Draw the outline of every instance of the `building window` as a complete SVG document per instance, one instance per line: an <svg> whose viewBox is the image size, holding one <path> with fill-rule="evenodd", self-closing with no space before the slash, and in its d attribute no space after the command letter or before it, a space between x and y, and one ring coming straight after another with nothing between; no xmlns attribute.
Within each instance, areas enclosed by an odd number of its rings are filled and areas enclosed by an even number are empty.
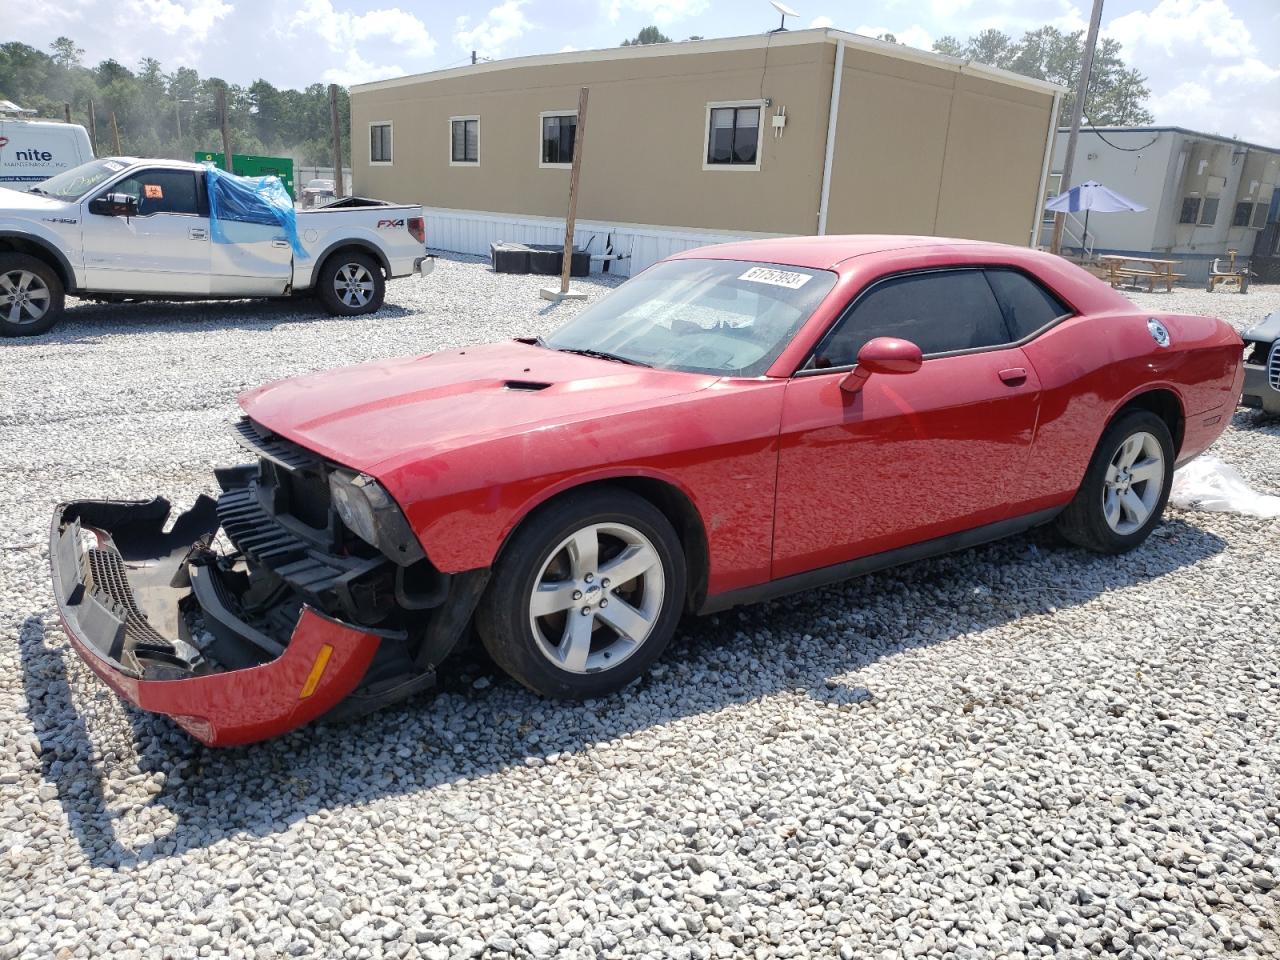
<svg viewBox="0 0 1280 960"><path fill-rule="evenodd" d="M1183 198L1179 220L1179 224L1196 224L1199 218L1201 198L1193 195Z"/></svg>
<svg viewBox="0 0 1280 960"><path fill-rule="evenodd" d="M392 124L388 122L375 122L370 124L370 164L392 165Z"/></svg>
<svg viewBox="0 0 1280 960"><path fill-rule="evenodd" d="M1261 200L1255 204L1252 218L1250 224L1251 228L1260 230L1265 227L1272 200Z"/></svg>
<svg viewBox="0 0 1280 960"><path fill-rule="evenodd" d="M1254 206L1256 205L1249 201L1243 201L1236 204L1232 222L1232 227L1248 227L1254 214Z"/></svg>
<svg viewBox="0 0 1280 960"><path fill-rule="evenodd" d="M1198 225L1213 225L1216 221L1220 203L1220 199L1216 197L1206 197L1201 207Z"/></svg>
<svg viewBox="0 0 1280 960"><path fill-rule="evenodd" d="M451 165L474 166L479 164L479 116L451 117Z"/></svg>
<svg viewBox="0 0 1280 960"><path fill-rule="evenodd" d="M1044 199L1044 205L1058 196L1061 191L1062 172L1055 172L1049 174L1046 185L1046 191ZM1054 223L1056 216L1055 211L1045 210L1042 208L1042 223L1046 224L1050 224Z"/></svg>
<svg viewBox="0 0 1280 960"><path fill-rule="evenodd" d="M540 165L546 167L569 167L572 163L575 145L577 120L576 112L553 111L541 113L541 142Z"/></svg>
<svg viewBox="0 0 1280 960"><path fill-rule="evenodd" d="M739 103L711 103L707 105L707 122L703 169L726 169L759 170L762 132L761 118L763 101L747 101Z"/></svg>

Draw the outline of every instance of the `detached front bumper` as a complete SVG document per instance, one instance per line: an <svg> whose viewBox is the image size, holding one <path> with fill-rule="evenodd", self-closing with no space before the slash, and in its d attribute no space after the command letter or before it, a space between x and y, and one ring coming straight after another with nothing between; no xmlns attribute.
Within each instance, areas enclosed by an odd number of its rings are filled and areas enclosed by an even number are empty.
<svg viewBox="0 0 1280 960"><path fill-rule="evenodd" d="M204 497L165 531L170 505L161 498L148 502L82 501L59 505L52 521L50 552L53 591L67 636L81 657L117 694L144 710L168 715L198 740L210 746L234 746L270 738L314 720L347 698L364 678L386 634L349 625L300 604L291 635L283 645L236 615L228 586L208 547L220 526L214 500ZM208 625L208 631L192 631L193 616Z"/></svg>

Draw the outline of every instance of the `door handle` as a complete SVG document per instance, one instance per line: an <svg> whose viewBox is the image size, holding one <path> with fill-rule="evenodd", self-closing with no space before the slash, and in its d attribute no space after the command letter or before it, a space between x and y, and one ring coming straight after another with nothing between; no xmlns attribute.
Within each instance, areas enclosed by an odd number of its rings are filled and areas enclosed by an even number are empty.
<svg viewBox="0 0 1280 960"><path fill-rule="evenodd" d="M285 248L289 247L289 241L285 238L272 238L272 246L276 248Z"/></svg>
<svg viewBox="0 0 1280 960"><path fill-rule="evenodd" d="M1013 386L1022 385L1027 379L1027 372L1025 368L1021 367L1014 367L1000 370L998 375L1001 380L1008 385Z"/></svg>
<svg viewBox="0 0 1280 960"><path fill-rule="evenodd" d="M197 227L189 228L189 238L193 240L203 241L208 239L208 233L205 228Z"/></svg>

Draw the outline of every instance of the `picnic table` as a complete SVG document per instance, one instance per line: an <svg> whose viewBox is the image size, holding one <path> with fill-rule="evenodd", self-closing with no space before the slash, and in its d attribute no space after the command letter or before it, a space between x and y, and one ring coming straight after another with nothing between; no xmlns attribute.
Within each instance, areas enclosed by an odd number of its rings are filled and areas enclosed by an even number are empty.
<svg viewBox="0 0 1280 960"><path fill-rule="evenodd" d="M1136 285L1145 279L1149 292L1154 292L1154 287L1157 282L1164 282L1167 292L1172 292L1173 283L1177 280L1185 278L1185 274L1175 272L1174 268L1183 261L1161 258L1118 255L1103 255L1098 258L1106 267L1110 284L1113 288L1124 283Z"/></svg>

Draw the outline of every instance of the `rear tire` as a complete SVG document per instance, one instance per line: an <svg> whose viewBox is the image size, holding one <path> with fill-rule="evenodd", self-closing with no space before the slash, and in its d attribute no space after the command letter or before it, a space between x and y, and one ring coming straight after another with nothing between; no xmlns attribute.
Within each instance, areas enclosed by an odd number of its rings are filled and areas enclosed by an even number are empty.
<svg viewBox="0 0 1280 960"><path fill-rule="evenodd" d="M385 293L385 280L380 266L370 254L352 250L338 252L329 257L320 268L315 287L322 304L330 314L341 316L355 316L376 312L383 305Z"/></svg>
<svg viewBox="0 0 1280 960"><path fill-rule="evenodd" d="M548 697L580 700L604 696L618 691L640 676L665 649L675 630L685 601L686 571L682 546L669 520L650 502L622 488L603 487L567 496L532 516L517 530L499 557L489 586L476 615L477 632L493 660L512 677L535 692Z"/></svg>
<svg viewBox="0 0 1280 960"><path fill-rule="evenodd" d="M1073 544L1101 553L1117 554L1134 549L1141 544L1160 521L1170 493L1174 468L1175 454L1168 426L1158 415L1146 410L1132 410L1120 415L1104 432L1076 496L1057 520L1058 531Z"/></svg>
<svg viewBox="0 0 1280 960"><path fill-rule="evenodd" d="M65 298L63 285L56 271L43 261L29 255L16 253L2 253L0 257L0 336L32 336L45 333L59 321L64 310Z"/></svg>

